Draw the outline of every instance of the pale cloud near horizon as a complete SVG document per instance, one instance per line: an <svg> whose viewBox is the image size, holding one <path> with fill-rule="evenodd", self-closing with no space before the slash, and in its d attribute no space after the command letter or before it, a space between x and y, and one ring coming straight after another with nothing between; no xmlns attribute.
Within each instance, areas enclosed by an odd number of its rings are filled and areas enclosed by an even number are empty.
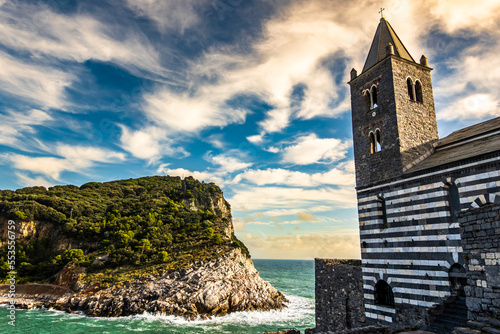
<svg viewBox="0 0 500 334"><path fill-rule="evenodd" d="M355 230L342 232L312 233L297 235L289 234L276 236L252 234L250 233L239 233L238 238L244 242L248 247L252 249L252 257L256 258L271 259L312 259L317 258L360 259L359 233Z"/></svg>
<svg viewBox="0 0 500 334"><path fill-rule="evenodd" d="M280 185L304 187L315 187L327 185L354 186L355 181L354 177L354 173L336 168L332 168L330 171L322 173L312 173L312 174L296 171L291 171L287 169L275 169L270 168L263 170L257 170L251 169L237 175L233 180L234 183L238 183L244 180L249 183L255 184L259 186L275 184Z"/></svg>
<svg viewBox="0 0 500 334"><path fill-rule="evenodd" d="M234 209L241 211L259 211L288 208L292 206L306 208L321 205L330 205L336 208L352 208L356 206L355 189L351 186L335 188L331 187L323 187L318 189L314 189L270 186L266 187L241 186L234 187L235 195L228 199Z"/></svg>

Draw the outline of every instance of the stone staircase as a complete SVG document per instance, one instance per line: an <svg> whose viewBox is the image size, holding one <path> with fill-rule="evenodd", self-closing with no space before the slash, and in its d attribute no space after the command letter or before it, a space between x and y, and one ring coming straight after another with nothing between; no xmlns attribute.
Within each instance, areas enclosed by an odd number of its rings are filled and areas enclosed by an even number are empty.
<svg viewBox="0 0 500 334"><path fill-rule="evenodd" d="M430 316L430 325L424 330L439 334L452 334L454 329L457 327L467 327L467 311L466 300L464 296L453 296L445 300L443 304L435 307L429 312Z"/></svg>

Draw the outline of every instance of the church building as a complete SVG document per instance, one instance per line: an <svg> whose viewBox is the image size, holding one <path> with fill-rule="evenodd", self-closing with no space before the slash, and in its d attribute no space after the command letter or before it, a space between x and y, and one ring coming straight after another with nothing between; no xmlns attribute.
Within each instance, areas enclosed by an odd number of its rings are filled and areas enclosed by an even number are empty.
<svg viewBox="0 0 500 334"><path fill-rule="evenodd" d="M500 117L456 131L443 138L438 138L438 132L431 77L431 68L425 55L416 62L387 20L381 18L363 68L359 74L353 68L349 84L351 93L353 136L360 235L364 309L366 323L377 323L396 328L429 326L429 312L450 300L465 311L463 321L467 322L466 292L472 298L467 286L467 271L471 265L464 256L460 219L469 210L488 205L500 205ZM499 292L500 286L491 286L481 281L479 285L486 285L486 291ZM500 250L489 244L494 259Z"/></svg>

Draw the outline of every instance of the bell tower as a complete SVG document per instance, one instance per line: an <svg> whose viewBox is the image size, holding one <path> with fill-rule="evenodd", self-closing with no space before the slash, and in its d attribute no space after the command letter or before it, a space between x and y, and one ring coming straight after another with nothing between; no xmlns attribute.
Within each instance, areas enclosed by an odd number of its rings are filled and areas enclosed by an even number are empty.
<svg viewBox="0 0 500 334"><path fill-rule="evenodd" d="M354 149L357 187L359 189L375 184L379 181L397 177L429 153L438 137L436 118L429 65L426 57L422 56L419 63L415 62L387 20L382 17L378 26L361 74L358 75L356 70L352 68L350 85Z"/></svg>

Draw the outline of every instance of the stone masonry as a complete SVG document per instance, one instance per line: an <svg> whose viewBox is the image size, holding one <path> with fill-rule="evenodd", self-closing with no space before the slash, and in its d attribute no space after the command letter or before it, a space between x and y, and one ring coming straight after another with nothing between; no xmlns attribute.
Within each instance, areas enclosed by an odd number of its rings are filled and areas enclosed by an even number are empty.
<svg viewBox="0 0 500 334"><path fill-rule="evenodd" d="M462 244L466 262L467 276L467 285L465 289L469 320L478 321L482 321L486 318L493 318L500 319L500 203L488 204L478 208L472 208L459 214L459 222L461 226Z"/></svg>
<svg viewBox="0 0 500 334"><path fill-rule="evenodd" d="M437 127L430 71L429 67L425 66L392 56L389 56L369 70L350 81L352 112L354 151L356 171L356 182L358 189L385 179L399 176L417 157L422 156L422 145L426 146L423 151L429 150L433 141L438 139ZM409 100L406 81L409 76L413 80L419 80L422 85L422 102ZM370 154L370 145L369 132L380 129L382 150L374 154ZM362 92L376 85L378 106L370 110L369 97ZM390 167L386 161L391 161Z"/></svg>
<svg viewBox="0 0 500 334"><path fill-rule="evenodd" d="M363 326L365 319L364 314L361 260L315 259L315 265L316 285L315 289L316 309L316 332L339 331Z"/></svg>

